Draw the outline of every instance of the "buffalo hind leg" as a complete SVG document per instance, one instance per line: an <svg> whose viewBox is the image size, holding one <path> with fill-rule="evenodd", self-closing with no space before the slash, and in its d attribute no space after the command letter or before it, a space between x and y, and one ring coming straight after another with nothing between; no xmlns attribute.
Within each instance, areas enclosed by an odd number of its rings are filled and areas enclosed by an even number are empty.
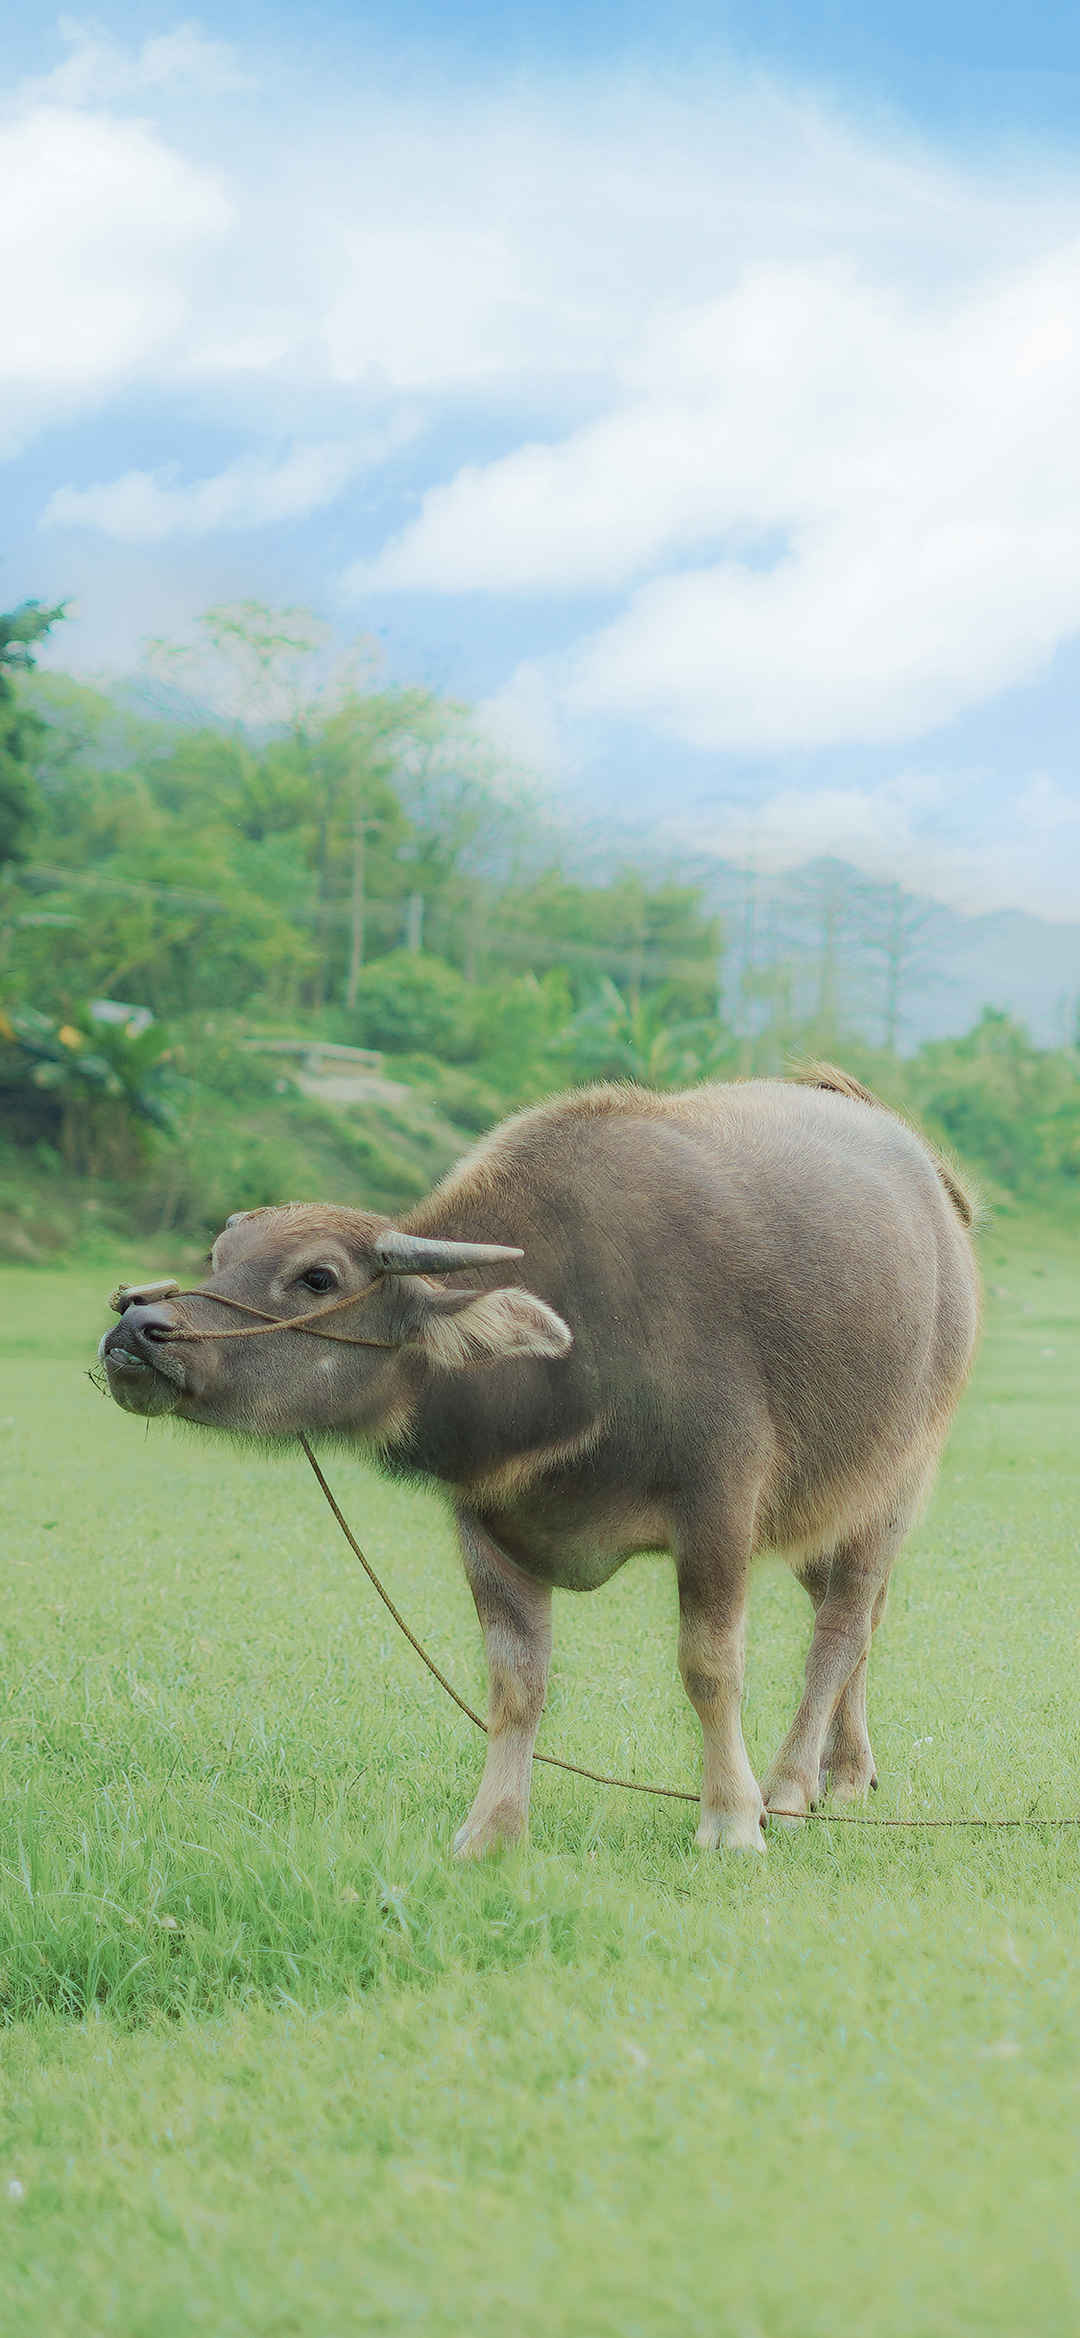
<svg viewBox="0 0 1080 2338"><path fill-rule="evenodd" d="M457 1855L477 1857L496 1846L519 1838L526 1830L530 1796L533 1748L544 1701L551 1644L551 1588L532 1579L506 1557L478 1522L462 1515L458 1522L465 1568L483 1632L489 1673L488 1740L484 1772L473 1806L453 1840Z"/></svg>
<svg viewBox="0 0 1080 2338"><path fill-rule="evenodd" d="M876 1767L869 1735L867 1713L867 1679L869 1651L867 1647L847 1683L826 1734L818 1780L818 1800L830 1789L836 1801L862 1800L877 1783ZM799 1578L812 1600L816 1613L827 1592L830 1568L829 1558L813 1562L799 1570ZM880 1621L887 1601L887 1578L876 1596L870 1619L871 1639Z"/></svg>
<svg viewBox="0 0 1080 2338"><path fill-rule="evenodd" d="M816 1608L804 1693L794 1722L769 1771L764 1790L768 1808L790 1817L801 1818L817 1799L823 1767L831 1768L842 1797L867 1791L874 1773L865 1715L866 1665L872 1632L883 1610L889 1573L915 1507L914 1502L839 1544L826 1562L827 1580L819 1597L808 1583Z"/></svg>
<svg viewBox="0 0 1080 2338"><path fill-rule="evenodd" d="M703 1740L702 1796L696 1841L699 1847L763 1851L764 1801L745 1748L741 1722L741 1702L744 1677L749 1536L736 1550L726 1536L682 1543L678 1558L680 1613L679 1664L684 1685L700 1721Z"/></svg>

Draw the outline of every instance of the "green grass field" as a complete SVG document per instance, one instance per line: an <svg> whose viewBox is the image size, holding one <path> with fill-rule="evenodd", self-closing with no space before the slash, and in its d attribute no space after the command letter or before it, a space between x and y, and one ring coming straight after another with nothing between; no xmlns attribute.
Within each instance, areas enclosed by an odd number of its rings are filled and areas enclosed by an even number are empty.
<svg viewBox="0 0 1080 2338"><path fill-rule="evenodd" d="M269 1463L120 1415L81 1375L105 1320L106 1264L95 1275L11 1270L0 1277L0 1441L4 1571L0 1852L0 2326L25 2338L346 2338L353 2332L489 2338L951 2338L1080 2330L1076 2197L1080 2160L1080 1830L910 1833L810 1823L753 1863L694 1853L692 1812L537 1772L531 1844L487 1867L454 1867L447 1840L470 1798L483 1748L397 1638L335 1530L300 1456ZM1031 1228L983 1241L990 1296L983 1353L928 1517L900 1569L872 1667L871 1720L882 1784L873 1814L1080 1812L1077 1526L1080 1259L1062 1236ZM677 1681L672 1573L654 1559L587 1599L558 1601L552 1690L541 1743L591 1762L679 1782L696 1777L696 1726ZM466 1695L483 1697L479 1638L441 1507L337 1459L329 1474L374 1562ZM746 1736L760 1768L791 1714L807 1635L809 1605L785 1570L762 1566L754 1595Z"/></svg>

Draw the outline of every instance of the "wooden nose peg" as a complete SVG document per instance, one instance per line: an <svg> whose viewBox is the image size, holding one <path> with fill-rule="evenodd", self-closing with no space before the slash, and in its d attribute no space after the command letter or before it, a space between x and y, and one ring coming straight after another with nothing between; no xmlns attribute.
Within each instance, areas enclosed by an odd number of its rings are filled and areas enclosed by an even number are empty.
<svg viewBox="0 0 1080 2338"><path fill-rule="evenodd" d="M159 1278L118 1285L110 1295L108 1305L116 1314L123 1314L130 1305L149 1304L177 1295L182 1287L175 1278Z"/></svg>

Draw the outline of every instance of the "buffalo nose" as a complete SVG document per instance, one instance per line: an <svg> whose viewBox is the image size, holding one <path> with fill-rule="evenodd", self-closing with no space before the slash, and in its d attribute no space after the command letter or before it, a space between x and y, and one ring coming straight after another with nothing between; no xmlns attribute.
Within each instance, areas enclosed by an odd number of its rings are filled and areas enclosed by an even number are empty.
<svg viewBox="0 0 1080 2338"><path fill-rule="evenodd" d="M130 1351L142 1358L153 1361L153 1347L169 1338L179 1325L176 1311L166 1304L158 1302L150 1304L132 1304L126 1308L121 1319L109 1332L104 1343L104 1351L106 1355L121 1349Z"/></svg>

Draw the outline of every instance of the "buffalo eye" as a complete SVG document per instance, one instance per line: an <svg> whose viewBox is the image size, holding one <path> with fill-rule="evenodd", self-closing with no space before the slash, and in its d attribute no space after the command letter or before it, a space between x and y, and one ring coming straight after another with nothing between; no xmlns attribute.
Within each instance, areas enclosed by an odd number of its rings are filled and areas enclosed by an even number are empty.
<svg viewBox="0 0 1080 2338"><path fill-rule="evenodd" d="M324 1293L336 1289L338 1278L333 1270L324 1266L312 1266L298 1278L304 1286L317 1293Z"/></svg>

